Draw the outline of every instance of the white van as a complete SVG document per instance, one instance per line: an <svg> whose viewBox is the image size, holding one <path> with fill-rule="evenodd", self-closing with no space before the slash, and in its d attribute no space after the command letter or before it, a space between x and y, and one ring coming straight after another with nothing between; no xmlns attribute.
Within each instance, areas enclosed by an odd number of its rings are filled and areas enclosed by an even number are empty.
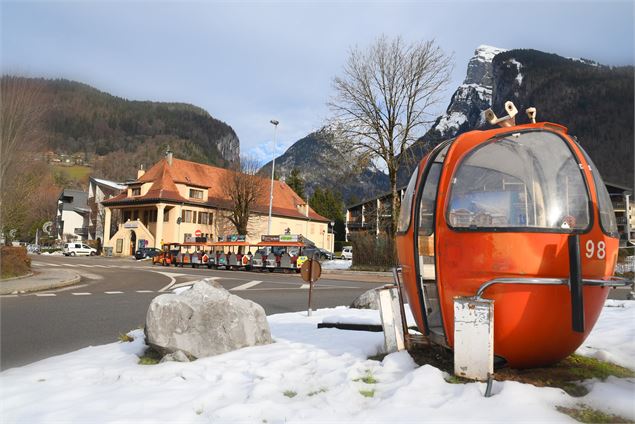
<svg viewBox="0 0 635 424"><path fill-rule="evenodd" d="M97 253L96 249L92 248L86 244L74 242L65 243L62 251L65 256L73 256L80 255L93 256Z"/></svg>
<svg viewBox="0 0 635 424"><path fill-rule="evenodd" d="M352 250L353 250L352 246L344 246L342 250L340 258L342 259L351 260L353 255Z"/></svg>

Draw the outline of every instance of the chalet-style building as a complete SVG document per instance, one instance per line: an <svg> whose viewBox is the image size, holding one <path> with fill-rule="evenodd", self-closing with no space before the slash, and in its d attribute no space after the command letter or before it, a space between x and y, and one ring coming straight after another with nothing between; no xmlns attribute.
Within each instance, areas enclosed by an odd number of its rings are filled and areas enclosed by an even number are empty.
<svg viewBox="0 0 635 424"><path fill-rule="evenodd" d="M90 177L89 182L87 205L90 210L88 233L88 240L95 240L99 239L103 241L104 235L104 229L105 209L102 202L119 194L126 189L125 185L112 181Z"/></svg>
<svg viewBox="0 0 635 424"><path fill-rule="evenodd" d="M221 186L227 182L233 171L208 165L176 159L169 152L166 157L154 165L146 172L139 170L137 180L127 183L126 189L119 195L102 202L105 208L104 247L113 247L113 255L131 255L137 247L143 246L160 248L162 243L181 242L193 236L207 237L209 241L236 232L225 217L230 203ZM301 234L318 246L333 251L334 238L330 228L330 220L318 214L283 181L274 181L271 234ZM253 207L247 242L259 243L261 235L267 234L270 179L263 178L261 183L266 187L267 201ZM114 210L121 218L115 234L109 234Z"/></svg>

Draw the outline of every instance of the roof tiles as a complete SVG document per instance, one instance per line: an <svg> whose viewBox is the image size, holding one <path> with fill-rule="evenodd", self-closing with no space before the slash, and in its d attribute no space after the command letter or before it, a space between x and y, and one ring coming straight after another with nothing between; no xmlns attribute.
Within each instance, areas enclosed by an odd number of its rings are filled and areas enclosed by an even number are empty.
<svg viewBox="0 0 635 424"><path fill-rule="evenodd" d="M231 202L224 193L222 185L234 171L198 163L173 158L171 166L165 158L153 165L143 176L131 184L148 183L153 183L148 192L142 196L127 197L127 191L102 203L109 205L145 202L153 200L195 204L199 204L226 209L231 206ZM303 219L308 219L298 208L299 205L305 205L306 201L301 198L285 183L281 181L274 181L274 204L272 208L272 214L279 216L284 216ZM208 189L208 202L200 202L182 197L178 192L177 183ZM324 222L329 220L309 208L309 219ZM265 205L257 205L253 208L256 213L268 214L268 203ZM266 186L268 191L270 183L269 179L257 177Z"/></svg>

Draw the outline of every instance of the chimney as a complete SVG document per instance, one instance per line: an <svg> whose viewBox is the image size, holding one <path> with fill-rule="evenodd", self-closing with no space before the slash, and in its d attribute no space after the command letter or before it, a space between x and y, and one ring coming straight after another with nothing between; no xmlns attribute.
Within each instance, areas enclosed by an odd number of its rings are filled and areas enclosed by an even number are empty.
<svg viewBox="0 0 635 424"><path fill-rule="evenodd" d="M167 161L170 166L172 165L173 156L173 152L170 149L169 145L168 145L166 150L165 155Z"/></svg>
<svg viewBox="0 0 635 424"><path fill-rule="evenodd" d="M137 171L137 179L140 179L145 173L144 167L142 163L141 165L140 163L139 168Z"/></svg>
<svg viewBox="0 0 635 424"><path fill-rule="evenodd" d="M309 217L309 200L308 193L307 195L305 214L306 217Z"/></svg>

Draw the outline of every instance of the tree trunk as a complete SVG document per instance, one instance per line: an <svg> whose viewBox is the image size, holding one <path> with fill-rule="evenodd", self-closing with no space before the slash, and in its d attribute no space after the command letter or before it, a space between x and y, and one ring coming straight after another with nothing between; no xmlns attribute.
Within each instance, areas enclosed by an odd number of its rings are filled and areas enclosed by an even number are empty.
<svg viewBox="0 0 635 424"><path fill-rule="evenodd" d="M399 219L400 199L397 188L397 173L396 169L389 169L389 176L391 188L391 217L390 234L391 238L396 233Z"/></svg>

